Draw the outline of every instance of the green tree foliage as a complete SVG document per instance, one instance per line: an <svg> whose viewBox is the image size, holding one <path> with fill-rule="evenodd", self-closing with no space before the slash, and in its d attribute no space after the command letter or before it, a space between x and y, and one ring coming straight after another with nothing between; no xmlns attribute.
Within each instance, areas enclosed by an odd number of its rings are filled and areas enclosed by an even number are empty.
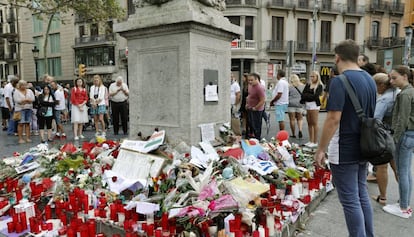
<svg viewBox="0 0 414 237"><path fill-rule="evenodd" d="M34 14L40 14L44 16L49 16L58 13L62 14L66 13L73 12L86 19L90 21L95 22L106 21L110 19L121 18L125 16L125 12L119 4L117 0L35 0L31 1L25 0L10 0L10 3L21 7L25 7L30 9Z"/></svg>

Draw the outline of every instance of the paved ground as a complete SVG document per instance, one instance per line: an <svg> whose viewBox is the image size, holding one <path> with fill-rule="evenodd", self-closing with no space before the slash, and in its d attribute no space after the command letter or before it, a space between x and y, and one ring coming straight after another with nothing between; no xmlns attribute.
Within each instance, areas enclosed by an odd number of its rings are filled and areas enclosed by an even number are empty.
<svg viewBox="0 0 414 237"><path fill-rule="evenodd" d="M337 237L348 236L341 204L340 206L335 189L325 199L311 216L304 230L296 236L328 237L337 236ZM390 215L382 211L381 206L374 201L372 201L374 212L374 217L375 233L377 237L410 237L414 236L414 218L408 219L404 219ZM10 156L15 151L23 152L40 142L40 136L32 136L33 143L17 145L17 137L13 136L7 136L5 132L0 132L0 157ZM388 202L395 203L398 199L398 186L389 170ZM274 115L271 110L271 127L267 136L265 125L263 128L263 133L268 140L277 133L278 127L274 119ZM301 144L308 142L308 135L306 121L304 121L303 139L291 139L291 141ZM376 184L372 183L368 183L369 192L372 196L378 193ZM68 141L73 141L73 135L70 124L65 126L68 137ZM107 133L108 138L115 140L126 138L123 136L114 136L111 128ZM95 132L89 128L84 134L86 139L93 139ZM323 122L327 113L321 112L319 118L319 128L321 131ZM56 141L51 144L56 145L64 143L64 141ZM286 123L287 130L290 131L288 123ZM414 196L410 202L414 204ZM414 174L414 168L412 167L413 172Z"/></svg>

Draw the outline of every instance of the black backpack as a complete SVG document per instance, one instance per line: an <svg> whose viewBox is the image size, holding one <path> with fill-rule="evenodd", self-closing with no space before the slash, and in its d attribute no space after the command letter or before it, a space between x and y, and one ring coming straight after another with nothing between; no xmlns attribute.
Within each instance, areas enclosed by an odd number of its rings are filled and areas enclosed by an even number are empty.
<svg viewBox="0 0 414 237"><path fill-rule="evenodd" d="M342 80L349 95L356 112L361 122L361 134L360 139L361 159L369 162L373 165L378 165L385 164L389 162L393 159L393 155L395 151L395 144L393 140L391 128L380 120L375 118L367 118L361 107L356 95L349 82L345 75L342 74L338 77Z"/></svg>

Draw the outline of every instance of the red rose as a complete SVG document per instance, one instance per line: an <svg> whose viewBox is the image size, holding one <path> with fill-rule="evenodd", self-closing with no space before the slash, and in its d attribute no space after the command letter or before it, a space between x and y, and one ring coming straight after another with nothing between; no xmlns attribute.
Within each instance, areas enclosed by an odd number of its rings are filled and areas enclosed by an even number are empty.
<svg viewBox="0 0 414 237"><path fill-rule="evenodd" d="M112 180L114 183L117 182L117 176L113 176L112 179Z"/></svg>
<svg viewBox="0 0 414 237"><path fill-rule="evenodd" d="M65 176L63 179L63 182L68 183L66 182L70 182L70 179L69 178Z"/></svg>

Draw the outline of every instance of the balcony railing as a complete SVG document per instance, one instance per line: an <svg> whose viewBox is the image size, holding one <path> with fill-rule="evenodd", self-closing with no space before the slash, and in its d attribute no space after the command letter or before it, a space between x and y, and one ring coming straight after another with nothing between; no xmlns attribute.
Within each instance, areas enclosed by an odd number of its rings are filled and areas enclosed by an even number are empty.
<svg viewBox="0 0 414 237"><path fill-rule="evenodd" d="M370 48L377 48L382 46L383 40L381 37L368 37L368 39L366 41L367 47Z"/></svg>
<svg viewBox="0 0 414 237"><path fill-rule="evenodd" d="M257 44L255 40L244 40L236 39L231 42L231 48L234 49L253 49L251 50L257 49Z"/></svg>
<svg viewBox="0 0 414 237"><path fill-rule="evenodd" d="M383 39L381 47L388 47L399 46L403 46L405 43L405 38L403 37L387 37Z"/></svg>
<svg viewBox="0 0 414 237"><path fill-rule="evenodd" d="M389 11L392 13L397 14L404 14L404 4L402 3L390 3L389 7Z"/></svg>
<svg viewBox="0 0 414 237"><path fill-rule="evenodd" d="M110 41L114 41L115 39L115 34L107 34L103 35L96 35L79 37L75 38L75 44L83 44L94 43L98 43Z"/></svg>
<svg viewBox="0 0 414 237"><path fill-rule="evenodd" d="M365 6L361 5L346 5L344 9L343 8L343 12L346 16L346 14L352 15L356 15L363 16L365 13Z"/></svg>
<svg viewBox="0 0 414 237"><path fill-rule="evenodd" d="M326 42L322 42L324 43L319 43L319 47L317 49L318 52L332 52L335 46L335 44L328 43Z"/></svg>
<svg viewBox="0 0 414 237"><path fill-rule="evenodd" d="M381 2L379 3L371 2L368 7L367 11L374 12L385 12L387 8L387 4Z"/></svg>
<svg viewBox="0 0 414 237"><path fill-rule="evenodd" d="M312 51L312 49L313 43L310 43L306 41L297 41L299 42L295 42L295 50L298 52L308 52Z"/></svg>
<svg viewBox="0 0 414 237"><path fill-rule="evenodd" d="M236 5L240 5L242 4L242 0L227 0L225 1L226 5L227 6Z"/></svg>
<svg viewBox="0 0 414 237"><path fill-rule="evenodd" d="M267 41L267 50L270 51L285 51L287 48L287 42L282 40L271 40Z"/></svg>
<svg viewBox="0 0 414 237"><path fill-rule="evenodd" d="M338 3L334 3L329 1L325 2L322 2L320 5L320 11L323 12L329 12L338 13L338 15L341 11L342 4Z"/></svg>
<svg viewBox="0 0 414 237"><path fill-rule="evenodd" d="M7 61L16 61L18 59L17 54L18 53L8 53L4 54L4 60Z"/></svg>
<svg viewBox="0 0 414 237"><path fill-rule="evenodd" d="M245 0L245 5L252 6L257 6L256 0Z"/></svg>
<svg viewBox="0 0 414 237"><path fill-rule="evenodd" d="M279 8L291 8L292 6L292 1L288 0L272 0L269 4L270 7Z"/></svg>

